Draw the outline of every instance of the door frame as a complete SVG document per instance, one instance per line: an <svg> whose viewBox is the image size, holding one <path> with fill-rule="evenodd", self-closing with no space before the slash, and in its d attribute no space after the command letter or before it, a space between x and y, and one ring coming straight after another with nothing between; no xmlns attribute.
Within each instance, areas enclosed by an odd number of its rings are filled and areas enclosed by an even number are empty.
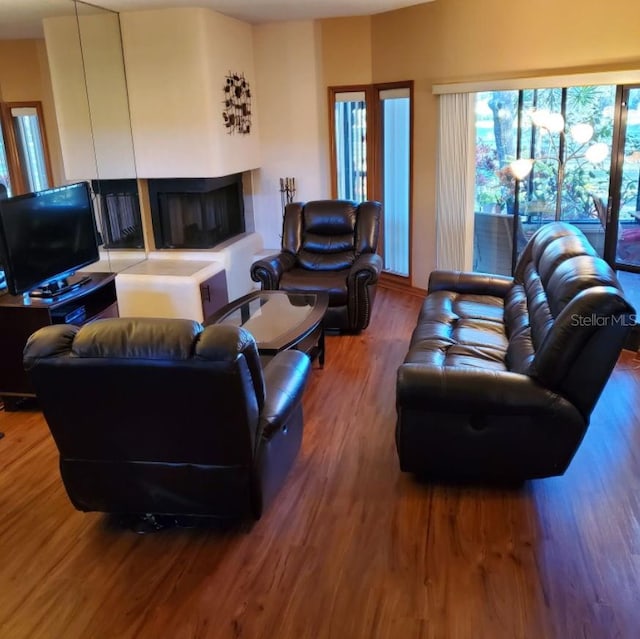
<svg viewBox="0 0 640 639"><path fill-rule="evenodd" d="M620 196L622 184L622 174L627 128L628 99L630 91L634 89L640 90L640 84L629 84L625 85L617 85L616 90L613 137L610 176L610 185L608 201L605 234L604 258L614 270L617 270L640 273L640 264L636 265L618 261L616 256L617 252L620 205L621 200Z"/></svg>
<svg viewBox="0 0 640 639"><path fill-rule="evenodd" d="M366 129L367 199L383 201L384 197L383 176L383 160L384 154L382 128L383 123L380 92L384 90L404 88L409 90L410 109L409 116L409 181L408 226L409 231L408 246L408 275L404 276L382 271L381 276L384 281L394 286L412 288L413 222L414 129L414 80L328 87L328 101L330 136L330 157L331 193L333 198L337 198L337 165L335 129L335 100L337 93L364 92L366 108ZM379 236L378 253L384 257L384 220L381 220Z"/></svg>

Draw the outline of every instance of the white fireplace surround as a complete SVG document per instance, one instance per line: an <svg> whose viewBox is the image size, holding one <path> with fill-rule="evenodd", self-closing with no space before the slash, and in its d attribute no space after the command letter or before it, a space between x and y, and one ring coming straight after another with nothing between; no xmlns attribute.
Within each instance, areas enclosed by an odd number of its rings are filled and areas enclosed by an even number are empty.
<svg viewBox="0 0 640 639"><path fill-rule="evenodd" d="M250 278L250 269L254 261L264 255L261 235L250 231L233 238L211 249L182 251L170 250L144 252L127 250L103 252L100 261L82 269L89 272L116 271L116 286L120 316L180 317L197 321L203 321L198 284L224 268L228 298L233 301L258 287Z"/></svg>

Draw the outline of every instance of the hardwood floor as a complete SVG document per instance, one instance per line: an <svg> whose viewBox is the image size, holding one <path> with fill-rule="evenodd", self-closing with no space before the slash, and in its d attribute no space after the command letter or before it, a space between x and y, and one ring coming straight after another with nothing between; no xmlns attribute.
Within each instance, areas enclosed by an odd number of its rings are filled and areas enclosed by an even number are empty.
<svg viewBox="0 0 640 639"><path fill-rule="evenodd" d="M56 449L38 410L0 414L0 500L0 635L3 639L220 638L347 638L513 639L636 638L640 629L640 400L640 362L630 353L622 358L595 411L588 434L565 476L532 482L519 489L422 484L399 471L394 445L396 368L404 357L420 303L418 298L388 290L380 290L371 327L359 336L328 337L325 369L314 369L305 401L306 426L302 452L281 494L259 522L230 529L173 529L143 536L115 526L104 515L74 511L59 478Z"/></svg>

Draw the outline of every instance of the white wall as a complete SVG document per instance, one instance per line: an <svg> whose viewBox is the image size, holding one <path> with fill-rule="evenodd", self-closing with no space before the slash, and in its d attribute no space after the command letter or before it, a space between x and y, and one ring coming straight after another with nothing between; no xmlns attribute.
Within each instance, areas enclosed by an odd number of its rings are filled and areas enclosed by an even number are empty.
<svg viewBox="0 0 640 639"><path fill-rule="evenodd" d="M253 28L257 80L256 91L260 106L260 139L262 159L261 168L253 173L253 202L255 230L262 235L265 247L276 248L280 246L282 214L279 186L279 177L295 177L297 188L296 201L330 198L330 180L328 172L328 123L326 90L323 84L320 49L320 33L318 24L311 21L260 24Z"/></svg>
<svg viewBox="0 0 640 639"><path fill-rule="evenodd" d="M256 99L252 100L252 129L250 134L228 133L222 118L225 78L228 73L243 73L253 90L255 79L251 25L205 9L193 8L124 12L120 14L138 177L215 177L252 169L260 165Z"/></svg>

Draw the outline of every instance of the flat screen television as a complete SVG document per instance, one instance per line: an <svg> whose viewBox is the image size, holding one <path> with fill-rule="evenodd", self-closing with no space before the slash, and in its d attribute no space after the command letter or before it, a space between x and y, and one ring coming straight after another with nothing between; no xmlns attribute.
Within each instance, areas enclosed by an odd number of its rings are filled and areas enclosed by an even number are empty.
<svg viewBox="0 0 640 639"><path fill-rule="evenodd" d="M66 278L82 267L98 261L99 255L96 224L88 182L83 182L18 196L0 201L0 257L5 271L6 283L11 294L16 295L27 292L41 296L62 292L67 284Z"/></svg>

